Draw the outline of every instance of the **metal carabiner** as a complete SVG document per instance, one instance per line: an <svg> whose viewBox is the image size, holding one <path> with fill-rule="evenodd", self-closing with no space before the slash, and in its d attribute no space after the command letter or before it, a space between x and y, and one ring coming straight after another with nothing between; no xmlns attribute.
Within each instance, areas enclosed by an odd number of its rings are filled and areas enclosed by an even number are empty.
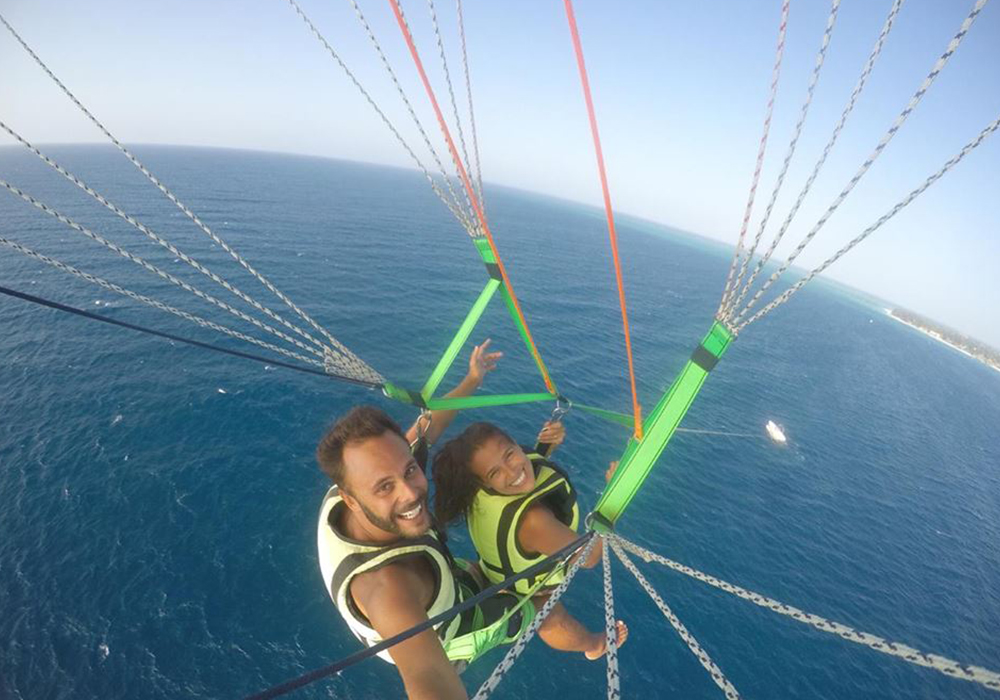
<svg viewBox="0 0 1000 700"><path fill-rule="evenodd" d="M416 422L418 440L423 439L432 422L432 412L428 409L421 409L420 415Z"/></svg>
<svg viewBox="0 0 1000 700"><path fill-rule="evenodd" d="M552 412L549 422L553 423L561 421L562 417L568 414L572 407L572 402L568 399L561 395L556 398L556 405Z"/></svg>

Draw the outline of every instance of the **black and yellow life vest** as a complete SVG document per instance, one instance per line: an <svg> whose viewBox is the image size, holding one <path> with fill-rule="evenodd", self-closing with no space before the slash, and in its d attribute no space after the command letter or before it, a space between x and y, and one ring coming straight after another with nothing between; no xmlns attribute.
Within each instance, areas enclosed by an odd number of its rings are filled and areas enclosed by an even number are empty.
<svg viewBox="0 0 1000 700"><path fill-rule="evenodd" d="M430 564L435 578L435 590L426 612L429 618L439 614L479 592L479 586L470 572L471 564L452 558L446 547L433 530L418 538L406 539L387 545L375 545L348 538L335 526L345 507L335 485L328 490L321 506L317 530L317 538L320 567L329 595L354 635L367 646L373 646L383 640L355 603L350 591L350 583L357 574L374 571L402 558L423 555ZM470 662L493 647L513 641L527 628L536 611L529 600L517 612L507 615L522 600L510 594L500 594L435 627L447 656L454 662ZM389 662L393 662L387 650L377 655Z"/></svg>
<svg viewBox="0 0 1000 700"><path fill-rule="evenodd" d="M529 508L541 503L551 510L557 519L575 532L579 523L579 511L576 500L576 493L565 472L559 467L537 453L525 450L535 471L535 487L527 494L505 495L481 488L477 493L467 516L470 535L480 557L480 566L490 583L497 583L536 564L546 557L541 553L524 551L517 539L518 528ZM541 591L552 589L564 580L564 571L560 570L548 574L548 570L517 582L514 591L525 596L537 582L549 576Z"/></svg>

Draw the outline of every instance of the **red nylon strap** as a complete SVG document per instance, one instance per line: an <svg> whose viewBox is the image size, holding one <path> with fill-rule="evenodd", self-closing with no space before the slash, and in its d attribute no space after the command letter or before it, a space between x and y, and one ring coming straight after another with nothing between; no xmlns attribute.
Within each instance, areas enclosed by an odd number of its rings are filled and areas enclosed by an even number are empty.
<svg viewBox="0 0 1000 700"><path fill-rule="evenodd" d="M636 439L642 439L641 407L638 400L634 370L625 295L623 285L614 218L599 133L583 53L571 0L564 0L565 9L575 52L588 113L602 189L621 310L628 367L633 403L635 434Z"/></svg>
<svg viewBox="0 0 1000 700"><path fill-rule="evenodd" d="M426 74L411 34L403 16L398 0L388 0L391 6L435 113L452 157L476 215L482 227L492 252L495 258L504 284L528 341L530 351L541 373L547 389L551 394L558 394L532 337L524 316L482 210L457 150Z"/></svg>

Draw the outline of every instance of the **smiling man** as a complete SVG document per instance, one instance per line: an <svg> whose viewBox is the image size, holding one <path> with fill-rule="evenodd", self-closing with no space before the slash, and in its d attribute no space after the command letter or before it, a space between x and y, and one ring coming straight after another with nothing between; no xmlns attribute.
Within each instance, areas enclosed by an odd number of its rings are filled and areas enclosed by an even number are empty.
<svg viewBox="0 0 1000 700"><path fill-rule="evenodd" d="M432 442L449 423L453 414L432 414L429 426L414 426L407 436L383 411L371 406L358 406L339 419L321 440L316 453L321 468L334 482L323 500L317 530L320 566L329 593L349 628L365 645L372 646L445 611L480 591L484 584L473 564L453 558L434 526L428 506L428 482L424 474L428 436ZM525 630L535 612L531 602L504 592L379 654L384 659L397 665L410 700L468 698L458 674L466 664L497 645L511 642ZM469 375L451 395L464 395L476 389L499 355L485 353L487 342L474 350Z"/></svg>

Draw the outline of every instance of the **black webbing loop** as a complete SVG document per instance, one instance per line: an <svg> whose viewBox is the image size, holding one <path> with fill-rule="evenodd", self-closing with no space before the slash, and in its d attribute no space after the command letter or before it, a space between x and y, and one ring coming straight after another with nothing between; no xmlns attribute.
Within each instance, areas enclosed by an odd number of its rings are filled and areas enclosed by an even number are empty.
<svg viewBox="0 0 1000 700"><path fill-rule="evenodd" d="M707 372L712 371L718 362L720 358L704 347L704 345L699 344L692 354L690 360Z"/></svg>
<svg viewBox="0 0 1000 700"><path fill-rule="evenodd" d="M0 293L51 308L95 320L213 351L310 374L321 376L371 388L376 388L381 385L376 383L314 369L218 346L133 324L108 317L0 286Z"/></svg>

